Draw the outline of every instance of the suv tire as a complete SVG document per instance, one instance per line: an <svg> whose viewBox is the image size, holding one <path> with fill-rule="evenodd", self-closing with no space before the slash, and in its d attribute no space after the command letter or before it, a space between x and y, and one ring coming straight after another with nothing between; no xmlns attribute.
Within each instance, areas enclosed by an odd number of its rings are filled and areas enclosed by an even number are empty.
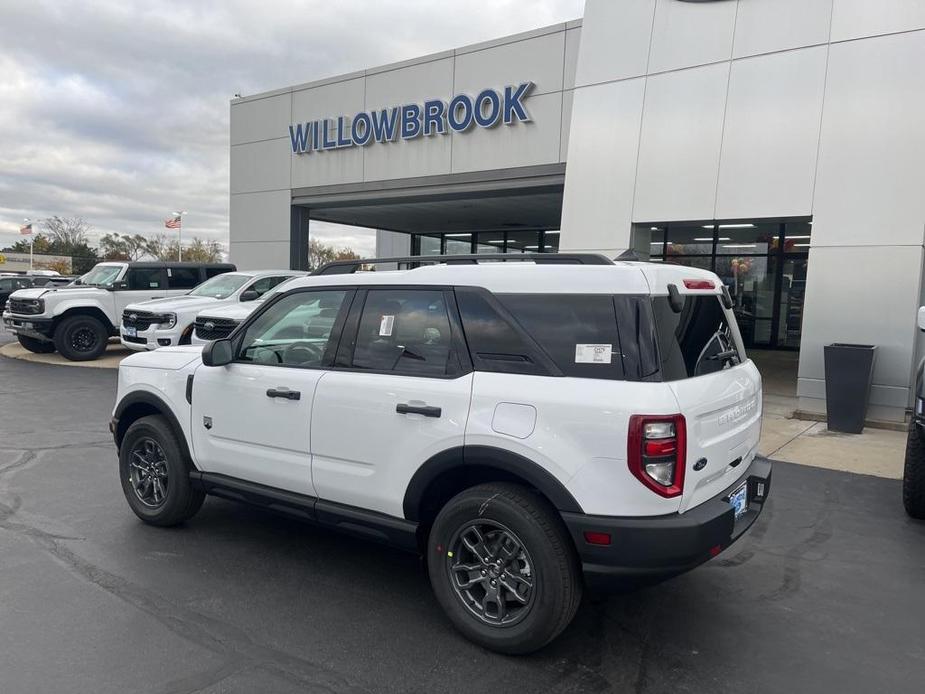
<svg viewBox="0 0 925 694"><path fill-rule="evenodd" d="M77 315L64 318L55 328L54 344L58 352L67 359L73 361L84 361L97 359L105 352L108 342L109 332L100 320L92 316L84 315Z"/></svg>
<svg viewBox="0 0 925 694"><path fill-rule="evenodd" d="M490 483L467 489L450 500L437 516L427 542L428 572L436 597L456 628L470 639L490 650L510 654L525 654L541 648L558 635L572 620L581 599L582 579L572 543L557 513L548 502L518 484Z"/></svg>
<svg viewBox="0 0 925 694"><path fill-rule="evenodd" d="M918 424L913 423L909 431L906 447L903 482L903 500L906 511L913 518L925 520L925 439Z"/></svg>
<svg viewBox="0 0 925 694"><path fill-rule="evenodd" d="M31 352L39 354L51 353L55 352L55 346L53 342L25 336L21 335L17 335L19 343L22 347Z"/></svg>
<svg viewBox="0 0 925 694"><path fill-rule="evenodd" d="M174 526L191 518L200 510L205 498L205 492L192 487L190 476L191 464L183 453L175 434L166 419L158 414L141 418L133 423L128 429L119 448L119 460L120 478L124 494L129 505L137 516L146 523L158 526Z"/></svg>

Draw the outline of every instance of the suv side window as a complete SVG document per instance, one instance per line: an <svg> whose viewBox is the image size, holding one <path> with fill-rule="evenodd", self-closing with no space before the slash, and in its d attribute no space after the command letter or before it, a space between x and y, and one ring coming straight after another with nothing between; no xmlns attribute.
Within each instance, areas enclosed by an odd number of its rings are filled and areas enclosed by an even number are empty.
<svg viewBox="0 0 925 694"><path fill-rule="evenodd" d="M289 276L274 276L270 277L265 277L257 280L246 289L245 292L251 290L257 292L258 296L262 296L268 291L289 278Z"/></svg>
<svg viewBox="0 0 925 694"><path fill-rule="evenodd" d="M443 376L458 373L460 369L457 355L453 345L453 337L443 290L404 290L382 289L368 291L360 320L352 362L352 368L425 376Z"/></svg>
<svg viewBox="0 0 925 694"><path fill-rule="evenodd" d="M0 278L0 291L7 291L12 289L13 278Z"/></svg>
<svg viewBox="0 0 925 694"><path fill-rule="evenodd" d="M346 310L345 299L350 292L343 290L316 290L293 293L276 301L245 330L238 354L238 361L276 366L319 367L331 363L336 346L330 337L339 315Z"/></svg>
<svg viewBox="0 0 925 694"><path fill-rule="evenodd" d="M201 282L200 273L201 269L198 267L174 266L168 266L167 271L169 289L191 289L196 287Z"/></svg>
<svg viewBox="0 0 925 694"><path fill-rule="evenodd" d="M126 280L129 290L141 290L162 289L164 286L164 268L155 267L153 268L129 268L126 274Z"/></svg>
<svg viewBox="0 0 925 694"><path fill-rule="evenodd" d="M552 375L550 360L539 352L535 345L510 322L508 316L502 315L503 306L497 306L490 302L483 290L459 287L455 293L466 339L476 369L482 371L531 375Z"/></svg>
<svg viewBox="0 0 925 694"><path fill-rule="evenodd" d="M599 294L509 294L497 296L515 318L533 337L553 360L565 376L617 380L624 380L622 354L613 299L611 295Z"/></svg>

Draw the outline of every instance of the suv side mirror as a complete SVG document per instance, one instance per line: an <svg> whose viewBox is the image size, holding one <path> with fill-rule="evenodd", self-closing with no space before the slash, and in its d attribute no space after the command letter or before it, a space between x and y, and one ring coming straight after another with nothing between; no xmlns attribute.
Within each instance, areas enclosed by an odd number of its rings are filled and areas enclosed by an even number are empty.
<svg viewBox="0 0 925 694"><path fill-rule="evenodd" d="M128 282L124 280L115 281L111 286L113 290L128 290Z"/></svg>
<svg viewBox="0 0 925 694"><path fill-rule="evenodd" d="M229 339L219 339L209 343L203 348L202 357L202 361L205 366L222 366L231 363L234 357L232 341Z"/></svg>
<svg viewBox="0 0 925 694"><path fill-rule="evenodd" d="M241 294L240 299L241 302L247 302L255 300L259 298L259 293L252 289L248 289Z"/></svg>
<svg viewBox="0 0 925 694"><path fill-rule="evenodd" d="M920 330L925 331L925 306L919 308L917 318L917 325Z"/></svg>

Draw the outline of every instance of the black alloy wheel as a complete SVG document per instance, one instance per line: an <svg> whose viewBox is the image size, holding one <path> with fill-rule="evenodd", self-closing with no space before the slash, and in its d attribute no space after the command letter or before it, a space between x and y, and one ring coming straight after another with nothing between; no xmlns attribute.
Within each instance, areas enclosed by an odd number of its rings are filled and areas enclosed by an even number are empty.
<svg viewBox="0 0 925 694"><path fill-rule="evenodd" d="M463 526L449 543L452 561L447 564L449 578L456 594L462 603L477 619L491 626L508 626L518 623L528 614L534 603L534 586L533 563L520 538L512 531L500 523L490 520L481 520Z"/></svg>
<svg viewBox="0 0 925 694"><path fill-rule="evenodd" d="M163 527L177 525L194 516L201 507L205 498L205 492L192 484L190 474L194 469L179 434L162 415L150 415L139 419L130 425L121 440L119 448L119 476L125 498L132 511L143 521L149 524Z"/></svg>
<svg viewBox="0 0 925 694"><path fill-rule="evenodd" d="M157 508L165 503L169 490L169 476L167 466L167 458L159 444L153 439L149 437L142 437L135 441L131 450L129 464L130 469L129 474L130 483L137 498L141 503L150 508Z"/></svg>

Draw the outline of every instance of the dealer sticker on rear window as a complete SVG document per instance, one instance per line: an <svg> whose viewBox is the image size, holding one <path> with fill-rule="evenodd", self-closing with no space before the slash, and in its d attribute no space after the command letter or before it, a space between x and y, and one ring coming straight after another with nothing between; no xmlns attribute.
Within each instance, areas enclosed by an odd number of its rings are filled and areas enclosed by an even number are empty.
<svg viewBox="0 0 925 694"><path fill-rule="evenodd" d="M612 344L576 344L575 359L575 363L586 363L609 364L612 362Z"/></svg>
<svg viewBox="0 0 925 694"><path fill-rule="evenodd" d="M381 318L379 330L379 336L387 337L392 335L395 318L395 315L383 315Z"/></svg>

